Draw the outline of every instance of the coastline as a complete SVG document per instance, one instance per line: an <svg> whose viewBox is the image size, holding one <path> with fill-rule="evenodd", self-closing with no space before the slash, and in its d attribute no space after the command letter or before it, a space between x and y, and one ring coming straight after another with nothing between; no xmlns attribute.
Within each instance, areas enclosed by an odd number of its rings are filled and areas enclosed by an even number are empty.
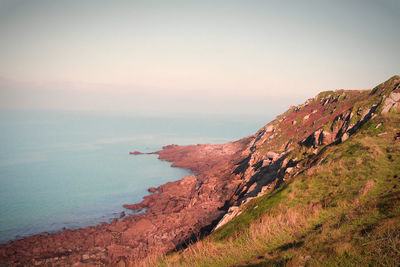
<svg viewBox="0 0 400 267"><path fill-rule="evenodd" d="M15 188L10 188L6 185L2 189L10 193L2 194L2 227L0 244L4 245L11 241L15 241L37 235L61 233L64 229L77 230L91 226L98 226L104 222L110 223L115 219L121 219L121 211L129 215L134 215L133 211L124 209L122 205L128 203L137 203L142 201L143 197L149 194L147 188L154 186L158 186L169 181L174 181L191 174L188 170L181 168L170 169L170 163L157 160L157 155L147 155L136 159L129 156L127 152L104 155L103 153L114 152L113 149L101 150L97 154L103 154L94 160L102 161L104 168L95 168L98 166L80 164L87 170L84 174L93 173L93 175L77 176L70 180L65 178L71 175L60 174L56 179L52 179L49 184L54 186L41 189L46 178L46 168L52 168L51 163L42 164L35 169L43 169L44 178L35 176L35 184L29 187L33 179L28 178L20 191ZM29 174L30 166L21 165L21 174ZM95 175L97 170L110 169L99 176ZM109 179L113 176L108 175L112 170L111 165L115 170L115 179ZM154 145L153 151L162 149L162 145ZM61 154L56 160L61 162L65 157ZM11 180L12 174L7 178L3 171L2 177ZM25 191L26 198L18 197ZM83 185L75 191L71 192L78 185ZM110 158L117 158L113 161L104 161ZM35 212L37 205L41 211ZM31 207L24 210L21 206ZM80 179L82 183L73 182ZM128 167L122 171L120 167ZM32 203L28 201L22 201L32 199ZM44 199L49 199L45 202L43 206ZM59 169L60 173L65 169ZM120 160L124 163L119 165ZM103 190L102 185L106 186Z"/></svg>
<svg viewBox="0 0 400 267"><path fill-rule="evenodd" d="M189 169L193 174L174 182L168 182L155 188L149 188L149 195L145 196L140 203L123 205L124 207L135 211L145 211L139 214L125 217L120 220L116 218L112 222L73 230L68 229L52 234L47 233L35 235L16 240L0 245L0 262L11 266L22 265L41 265L45 264L56 265L69 265L77 262L108 266L116 265L120 262L136 262L150 254L160 254L183 246L187 241L211 229L207 228L224 213L223 207L235 189L235 183L227 183L231 180L233 173L225 173L248 154L247 146L254 137L250 136L234 142L216 145L207 144L182 146L174 145L165 146L162 150L145 154L158 154L158 159L173 162L171 166Z"/></svg>
<svg viewBox="0 0 400 267"><path fill-rule="evenodd" d="M171 166L186 168L197 174L187 176L175 182L168 182L154 189L154 193L144 197L142 202L126 206L134 210L146 208L145 213L93 227L89 227L73 231L69 230L50 235L38 235L6 244L0 246L0 264L12 266L74 265L79 266L136 266L146 257L155 257L176 249L184 248L190 243L233 219L240 214L241 207L253 199L279 188L284 183L320 164L327 158L320 158L326 147L341 144L353 135L370 120L393 109L398 109L400 99L398 91L399 76L395 76L371 91L347 91L323 92L299 106L294 106L260 129L257 133L234 142L213 145L205 144L181 146L175 145L164 146L162 150L155 152L160 160L173 162ZM358 107L358 103L364 103L363 110ZM397 140L398 133L391 139ZM307 154L307 158L298 158ZM356 107L357 113L352 113Z"/></svg>

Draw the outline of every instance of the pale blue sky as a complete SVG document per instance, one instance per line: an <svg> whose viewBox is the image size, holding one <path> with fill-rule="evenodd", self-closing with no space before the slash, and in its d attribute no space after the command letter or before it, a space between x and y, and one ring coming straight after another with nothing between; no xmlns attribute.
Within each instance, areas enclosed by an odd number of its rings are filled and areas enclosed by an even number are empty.
<svg viewBox="0 0 400 267"><path fill-rule="evenodd" d="M0 108L111 110L137 112L209 112L242 114L280 113L292 104L299 104L323 90L340 89L363 89L371 87L395 74L400 74L400 34L400 1L383 0L337 1L312 0L280 1L65 1L0 1Z"/></svg>

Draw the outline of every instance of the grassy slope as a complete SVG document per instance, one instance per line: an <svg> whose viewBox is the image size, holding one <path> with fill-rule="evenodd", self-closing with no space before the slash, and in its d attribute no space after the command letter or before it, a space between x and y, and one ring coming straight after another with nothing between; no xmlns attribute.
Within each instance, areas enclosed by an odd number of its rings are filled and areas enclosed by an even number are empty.
<svg viewBox="0 0 400 267"><path fill-rule="evenodd" d="M360 131L341 144L329 147L315 157L327 158L321 165L311 168L294 178L290 178L285 185L279 189L250 202L241 215L203 240L192 245L184 251L173 253L157 260L157 264L163 266L250 266L313 265L334 266L371 265L398 266L400 262L400 141L394 141L394 135L400 131L400 113L392 113L380 115L365 124ZM383 125L376 128L379 123Z"/></svg>

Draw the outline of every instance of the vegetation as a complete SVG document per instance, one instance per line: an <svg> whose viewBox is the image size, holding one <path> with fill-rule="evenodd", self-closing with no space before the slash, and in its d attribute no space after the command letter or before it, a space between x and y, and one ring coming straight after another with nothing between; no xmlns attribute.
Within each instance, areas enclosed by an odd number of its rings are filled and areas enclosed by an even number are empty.
<svg viewBox="0 0 400 267"><path fill-rule="evenodd" d="M178 266L295 266L299 265L312 266L376 266L400 266L400 142L393 137L400 131L400 113L392 112L387 114L378 116L368 122L356 133L343 143L327 147L317 154L304 155L311 160L305 160L302 173L294 177L287 175L285 184L268 194L253 200L246 205L241 215L202 240L189 246L187 249L154 259L149 259L143 265ZM317 166L310 163L324 158L324 162Z"/></svg>
<svg viewBox="0 0 400 267"><path fill-rule="evenodd" d="M394 89L399 87L400 76L395 76L369 91L346 91L342 90L322 92L316 98L310 99L303 105L292 107L273 122L274 130L269 131L256 149L257 155L265 155L270 151L290 153L287 160L295 170L287 172L274 190L241 206L241 214L200 241L189 245L187 249L156 258L147 260L143 265L176 266L400 266L400 140L400 113L393 109L385 114L380 114L384 101ZM319 141L321 130L328 134L328 140ZM364 118L369 119L365 124ZM370 116L375 109L374 116Z"/></svg>

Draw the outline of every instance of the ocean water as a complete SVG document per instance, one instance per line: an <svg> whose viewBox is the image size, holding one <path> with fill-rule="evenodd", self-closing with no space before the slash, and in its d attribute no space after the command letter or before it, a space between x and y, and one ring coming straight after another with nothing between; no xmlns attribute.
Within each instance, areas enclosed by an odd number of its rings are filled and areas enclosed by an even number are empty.
<svg viewBox="0 0 400 267"><path fill-rule="evenodd" d="M0 244L10 240L44 232L56 232L64 228L73 229L106 222L118 217L124 209L122 205L140 202L143 197L148 194L147 188L179 179L189 174L188 170L170 167L170 163L158 160L156 155L145 155L137 156L129 155L130 151L150 152L160 150L164 145L175 144L222 143L235 140L254 133L272 118L266 116L235 118L210 116L155 116L123 115L89 112L41 111L9 111L0 111Z"/></svg>

